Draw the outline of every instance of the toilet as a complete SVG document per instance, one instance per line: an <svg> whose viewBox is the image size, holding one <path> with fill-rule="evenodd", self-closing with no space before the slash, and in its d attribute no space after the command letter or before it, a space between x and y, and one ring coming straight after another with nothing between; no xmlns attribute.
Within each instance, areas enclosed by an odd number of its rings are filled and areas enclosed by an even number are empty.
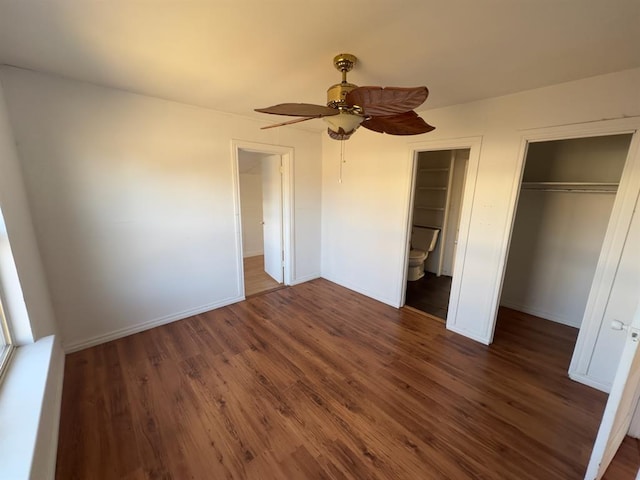
<svg viewBox="0 0 640 480"><path fill-rule="evenodd" d="M409 264L407 280L412 281L418 280L424 276L424 264L430 251L431 253L435 248L440 230L426 227L415 226L412 228L411 241L411 247L409 255Z"/></svg>

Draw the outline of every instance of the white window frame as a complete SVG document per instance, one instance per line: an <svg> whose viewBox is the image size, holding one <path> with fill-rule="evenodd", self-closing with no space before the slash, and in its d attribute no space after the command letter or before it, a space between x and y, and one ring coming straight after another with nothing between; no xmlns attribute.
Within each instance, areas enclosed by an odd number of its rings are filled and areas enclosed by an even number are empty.
<svg viewBox="0 0 640 480"><path fill-rule="evenodd" d="M8 365L12 354L14 350L14 347L8 322L3 308L2 297L0 294L0 380L1 380L6 370L7 365Z"/></svg>

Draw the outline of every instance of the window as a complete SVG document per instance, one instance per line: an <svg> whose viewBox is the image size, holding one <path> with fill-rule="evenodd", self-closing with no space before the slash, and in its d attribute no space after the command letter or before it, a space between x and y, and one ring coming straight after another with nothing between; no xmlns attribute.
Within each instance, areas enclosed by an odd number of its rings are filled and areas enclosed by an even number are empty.
<svg viewBox="0 0 640 480"><path fill-rule="evenodd" d="M5 314L0 300L0 379L4 372L5 368L8 363L13 348L9 329Z"/></svg>
<svg viewBox="0 0 640 480"><path fill-rule="evenodd" d="M20 285L17 275L9 241L7 230L4 219L3 213L0 209L0 379L5 371L13 349L13 343L7 315L7 298L12 291L12 287Z"/></svg>

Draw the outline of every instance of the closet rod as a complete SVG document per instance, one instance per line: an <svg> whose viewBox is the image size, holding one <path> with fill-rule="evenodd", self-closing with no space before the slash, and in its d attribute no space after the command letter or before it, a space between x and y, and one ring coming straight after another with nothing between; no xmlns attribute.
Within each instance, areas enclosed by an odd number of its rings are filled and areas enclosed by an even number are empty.
<svg viewBox="0 0 640 480"><path fill-rule="evenodd" d="M618 192L615 190L591 189L579 188L523 188L523 190L535 191L552 192L578 193L592 193L611 194L615 194Z"/></svg>
<svg viewBox="0 0 640 480"><path fill-rule="evenodd" d="M413 227L432 229L436 230L440 230L443 228L439 226L424 225L414 224Z"/></svg>

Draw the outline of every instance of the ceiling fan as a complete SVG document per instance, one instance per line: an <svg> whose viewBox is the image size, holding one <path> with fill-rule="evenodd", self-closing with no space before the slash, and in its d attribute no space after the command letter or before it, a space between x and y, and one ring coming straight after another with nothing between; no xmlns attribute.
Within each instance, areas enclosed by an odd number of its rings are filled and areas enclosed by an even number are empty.
<svg viewBox="0 0 640 480"><path fill-rule="evenodd" d="M347 140L360 125L372 131L394 135L415 135L429 132L436 129L424 121L414 110L424 102L428 95L428 89L424 86L412 88L368 86L359 87L346 81L347 73L352 70L358 59L353 55L344 53L336 56L333 61L334 65L342 74L342 82L330 87L327 91L327 106L303 103L286 103L254 110L263 113L300 117L292 120L263 127L265 129L298 123L316 118L321 118L328 123L328 133L331 138L338 140Z"/></svg>

